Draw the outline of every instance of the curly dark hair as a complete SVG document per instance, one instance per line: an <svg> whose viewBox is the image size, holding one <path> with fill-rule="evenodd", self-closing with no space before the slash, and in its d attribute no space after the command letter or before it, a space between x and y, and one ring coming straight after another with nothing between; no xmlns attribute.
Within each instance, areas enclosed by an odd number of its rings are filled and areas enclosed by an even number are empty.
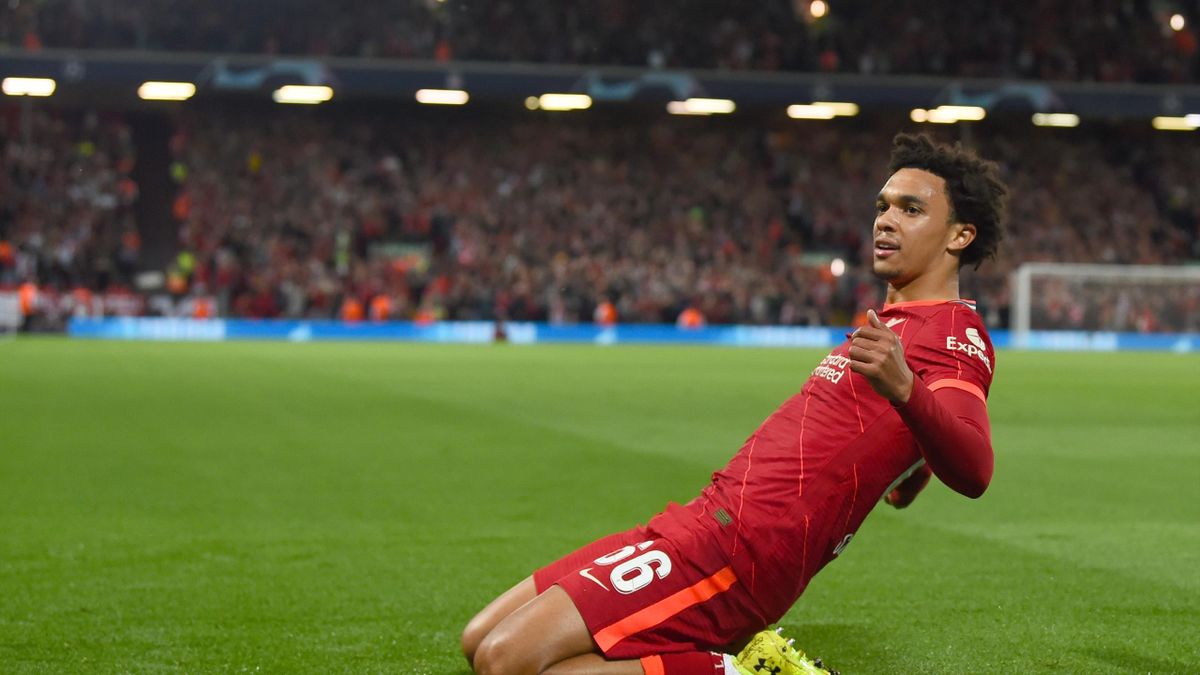
<svg viewBox="0 0 1200 675"><path fill-rule="evenodd" d="M914 168L927 171L944 179L950 208L950 223L972 223L976 229L976 238L961 254L960 265L969 264L978 268L982 261L996 256L1000 243L1004 237L1008 189L999 175L998 164L979 157L975 152L957 143L950 145L936 143L925 134L913 135L901 133L894 137L889 169L889 175L903 168Z"/></svg>

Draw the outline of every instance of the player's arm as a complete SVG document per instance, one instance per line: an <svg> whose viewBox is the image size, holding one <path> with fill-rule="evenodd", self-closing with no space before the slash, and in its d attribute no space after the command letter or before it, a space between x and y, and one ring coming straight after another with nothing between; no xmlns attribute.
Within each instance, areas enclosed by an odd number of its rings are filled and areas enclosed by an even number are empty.
<svg viewBox="0 0 1200 675"><path fill-rule="evenodd" d="M906 403L893 403L896 409L918 442L923 456L934 475L957 492L972 498L980 497L988 486L992 477L994 460L986 408L983 402L972 394L953 388L939 389L935 394L915 375L912 391Z"/></svg>
<svg viewBox="0 0 1200 675"><path fill-rule="evenodd" d="M869 325L854 331L849 352L851 369L867 378L874 390L892 402L918 442L923 456L933 475L959 493L975 498L983 494L990 482L993 470L993 457L986 407L983 402L971 394L954 388L943 388L935 395L907 365L900 339L881 322L873 310L868 313Z"/></svg>

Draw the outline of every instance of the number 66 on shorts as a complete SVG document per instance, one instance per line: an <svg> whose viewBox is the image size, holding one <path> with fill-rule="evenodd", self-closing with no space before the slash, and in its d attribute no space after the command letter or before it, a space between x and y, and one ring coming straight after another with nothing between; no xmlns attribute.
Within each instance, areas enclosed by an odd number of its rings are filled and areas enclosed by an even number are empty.
<svg viewBox="0 0 1200 675"><path fill-rule="evenodd" d="M666 553L658 550L647 550L656 544L652 539L635 545L627 545L616 551L597 558L593 561L596 565L605 566L615 565L611 570L609 578L613 588L623 594L631 594L649 585L655 578L664 579L669 575L672 569L672 562ZM635 552L642 552L641 555L629 559Z"/></svg>

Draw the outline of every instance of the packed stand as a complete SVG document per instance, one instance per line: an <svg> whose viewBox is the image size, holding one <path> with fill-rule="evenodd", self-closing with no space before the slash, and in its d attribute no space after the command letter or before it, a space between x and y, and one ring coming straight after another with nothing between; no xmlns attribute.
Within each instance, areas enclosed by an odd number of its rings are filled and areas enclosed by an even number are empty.
<svg viewBox="0 0 1200 675"><path fill-rule="evenodd" d="M138 314L143 310L142 297L132 291L133 276L138 268L141 243L134 214L140 190L132 175L137 162L130 126L119 117L59 112L21 113L18 108L0 108L0 144L3 166L0 172L0 291L19 291L22 308L32 329L57 326L69 315L80 313Z"/></svg>
<svg viewBox="0 0 1200 675"><path fill-rule="evenodd" d="M892 122L861 120L841 125L789 123L766 129L732 120L587 116L486 118L413 113L401 123L375 112L189 111L176 118L168 172L178 182L165 226L178 230L178 246L163 286L145 301L128 290L140 265L138 225L158 227L158 215L139 216L132 129L118 117L36 111L28 116L9 110L3 118L3 188L0 192L0 289L34 284L45 321L75 313L392 320L498 320L836 325L853 323L882 300L882 285L870 275L872 205L885 174ZM1200 212L1195 139L1118 128L1059 132L1021 127L980 132L982 154L999 160L1012 191L1009 231L1000 259L965 273L963 294L977 298L989 326L1006 327L1011 300L1008 276L1020 261L1176 264L1200 259ZM1128 330L1198 330L1200 287L1184 284L1159 294L1150 286L1107 287L1088 292L1051 284L1036 294L1035 327ZM944 141L960 130L938 128Z"/></svg>
<svg viewBox="0 0 1200 675"><path fill-rule="evenodd" d="M174 143L184 180L175 210L182 222L180 243L194 261L193 283L217 298L221 311L243 316L316 316L539 320L563 322L589 321L611 309L621 321L670 322L692 301L702 305L708 321L815 321L834 306L826 286L812 282L823 273L801 263L799 241L775 192L762 135L749 129L702 134L672 125L581 124L538 121L466 124L429 120L390 125L374 120L276 116L264 123L223 116L198 116L184 123Z"/></svg>
<svg viewBox="0 0 1200 675"><path fill-rule="evenodd" d="M176 207L194 285L217 298L220 313L249 316L579 321L671 322L688 312L711 323L846 324L882 300L880 284L869 273L872 200L884 178L890 127L785 126L765 132L753 127L677 119L635 124L622 119L452 122L432 117L396 125L365 117L274 116L268 121L205 114L184 122L174 144L184 179ZM1102 134L1045 132L1023 128L1013 134L991 133L981 152L1001 161L1013 193L1008 237L1000 260L966 274L964 291L980 300L991 326L1008 325L1009 275L1020 261L1168 264L1200 258L1195 168L1187 163L1195 144L1149 136L1115 148ZM1112 329L1137 330L1146 322L1124 312L1106 324ZM844 275L834 275L834 257L846 262ZM1095 295L1067 299L1085 305ZM1179 303L1195 302L1185 291Z"/></svg>
<svg viewBox="0 0 1200 675"><path fill-rule="evenodd" d="M0 43L27 48L92 48L456 60L481 60L670 67L1026 78L1083 81L1194 82L1200 67L1196 35L1190 23L1200 17L1185 13L1179 31L1170 26L1173 7L1144 2L1043 0L1031 3L828 0L828 15L815 16L810 0L771 0L753 3L731 3L712 0L655 4L652 12L632 0L577 2L484 2L417 0L355 3L353 7L314 0L88 0L14 0L0 7Z"/></svg>

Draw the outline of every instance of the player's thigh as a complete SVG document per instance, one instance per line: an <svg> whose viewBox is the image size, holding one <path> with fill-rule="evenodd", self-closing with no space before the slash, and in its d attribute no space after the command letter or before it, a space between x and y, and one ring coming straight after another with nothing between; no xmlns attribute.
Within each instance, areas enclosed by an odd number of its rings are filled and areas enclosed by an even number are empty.
<svg viewBox="0 0 1200 675"><path fill-rule="evenodd" d="M498 597L471 619L464 630L461 641L464 654L469 662L473 662L474 655L482 641L500 621L550 587L561 577L573 573L586 563L597 557L610 552L634 541L642 541L645 532L639 527L603 537L588 544L537 570L530 576Z"/></svg>
<svg viewBox="0 0 1200 675"><path fill-rule="evenodd" d="M602 537L537 570L530 576L495 599L469 622L463 632L461 643L464 654L469 662L473 662L475 654L483 640L500 621L553 585L562 577L573 573L586 563L597 557L622 547L631 542L640 541L645 538L643 528L639 527Z"/></svg>
<svg viewBox="0 0 1200 675"><path fill-rule="evenodd" d="M481 675L506 675L516 673L539 673L553 665L574 657L595 652L595 647L591 635L582 617L568 594L557 586L553 586L506 617L486 635L475 654L474 669Z"/></svg>
<svg viewBox="0 0 1200 675"><path fill-rule="evenodd" d="M537 596L534 578L529 576L496 598L470 620L463 631L461 642L464 654L469 662L473 662L475 654L484 638L505 618Z"/></svg>

